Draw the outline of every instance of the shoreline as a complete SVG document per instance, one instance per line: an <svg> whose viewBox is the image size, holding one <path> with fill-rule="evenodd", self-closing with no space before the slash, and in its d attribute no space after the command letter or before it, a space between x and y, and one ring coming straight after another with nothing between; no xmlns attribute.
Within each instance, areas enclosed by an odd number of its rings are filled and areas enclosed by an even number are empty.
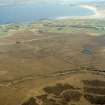
<svg viewBox="0 0 105 105"><path fill-rule="evenodd" d="M101 14L97 7L88 5L79 5L83 8L86 8L94 12L94 15L89 15L93 18L101 18L100 15Z"/></svg>
<svg viewBox="0 0 105 105"><path fill-rule="evenodd" d="M100 10L95 6L87 4L83 4L79 5L79 7L87 9L93 11L93 14L84 16L70 16L58 17L54 19L50 19L53 20L57 20L70 19L105 19L105 11L101 10ZM0 24L0 25L11 24L21 24L20 22L18 23L10 23ZM32 22L23 22L22 24L29 23L29 24ZM35 21L39 21L40 20L35 20ZM34 22L34 21L33 21L33 22Z"/></svg>
<svg viewBox="0 0 105 105"><path fill-rule="evenodd" d="M105 17L105 16L103 12L103 11L98 10L98 8L94 6L88 5L80 5L80 7L88 9L94 12L93 13L92 15L82 16L70 16L58 17L57 20L68 19L104 19Z"/></svg>

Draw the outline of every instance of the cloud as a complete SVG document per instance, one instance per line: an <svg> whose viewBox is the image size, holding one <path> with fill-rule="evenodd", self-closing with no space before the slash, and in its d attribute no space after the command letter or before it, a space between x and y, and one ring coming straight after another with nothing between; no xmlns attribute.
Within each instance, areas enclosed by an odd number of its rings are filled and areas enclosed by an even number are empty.
<svg viewBox="0 0 105 105"><path fill-rule="evenodd" d="M35 4L35 3L64 3L70 1L70 0L0 0L0 6L6 6L6 5L18 5L18 4ZM71 1L72 1L72 0Z"/></svg>
<svg viewBox="0 0 105 105"><path fill-rule="evenodd" d="M75 3L73 2L77 3L75 2L88 1L94 1L92 0L0 0L0 6L7 5L12 5L23 4L27 4L40 3L47 3L45 2L50 3Z"/></svg>
<svg viewBox="0 0 105 105"><path fill-rule="evenodd" d="M49 2L49 1L50 0L0 0L0 4L9 4L13 3L11 4L17 3L21 4L22 3L31 3L44 2ZM54 2L61 1L63 0L54 0L50 1L50 2Z"/></svg>

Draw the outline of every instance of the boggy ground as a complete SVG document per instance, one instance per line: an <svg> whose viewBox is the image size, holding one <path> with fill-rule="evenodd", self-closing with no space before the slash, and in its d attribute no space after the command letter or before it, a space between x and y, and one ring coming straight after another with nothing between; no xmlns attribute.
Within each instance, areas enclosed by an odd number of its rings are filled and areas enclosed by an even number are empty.
<svg viewBox="0 0 105 105"><path fill-rule="evenodd" d="M56 33L42 33L27 31L21 31L13 34L13 35L0 39L0 105L35 105L33 104L55 105L55 101L58 101L57 105L68 104L72 105L73 104L83 105L100 104L104 104L103 98L104 94L101 91L105 90L103 85L103 90L99 87L94 87L89 85L91 80L92 81L96 80L100 81L104 81L105 77L105 46L104 48L105 42L105 36L91 36L85 32L76 33L72 34ZM47 97L48 99L44 99L45 103L37 97ZM100 97L101 95L101 103L97 102ZM99 93L94 91L99 88ZM56 84L59 84L60 88L56 87ZM96 101L93 96L95 93ZM50 97L50 102L48 98L48 97ZM30 104L30 100L33 102ZM66 85L68 87L65 87L65 83ZM88 82L88 86L86 85ZM48 87L51 85L52 87Z"/></svg>

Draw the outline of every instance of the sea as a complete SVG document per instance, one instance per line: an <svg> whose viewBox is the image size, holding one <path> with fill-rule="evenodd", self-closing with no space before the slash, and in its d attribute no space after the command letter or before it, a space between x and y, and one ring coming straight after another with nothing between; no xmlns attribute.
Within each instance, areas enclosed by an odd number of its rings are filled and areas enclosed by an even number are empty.
<svg viewBox="0 0 105 105"><path fill-rule="evenodd" d="M94 14L94 12L88 9L75 5L69 5L65 4L67 5L59 4L28 4L30 5L27 4L23 5L12 5L4 6L0 6L0 24L16 23L26 22L30 22L39 20L50 19L56 19L61 17L76 16L86 16Z"/></svg>

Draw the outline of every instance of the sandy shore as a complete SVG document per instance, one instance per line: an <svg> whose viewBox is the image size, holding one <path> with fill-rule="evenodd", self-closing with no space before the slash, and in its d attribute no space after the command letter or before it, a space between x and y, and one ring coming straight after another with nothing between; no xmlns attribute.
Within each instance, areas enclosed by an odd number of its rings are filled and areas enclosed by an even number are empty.
<svg viewBox="0 0 105 105"><path fill-rule="evenodd" d="M88 5L81 5L82 8L86 8L94 12L94 14L92 15L90 15L90 17L95 18L100 18L105 17L104 14L101 13L101 12L97 7Z"/></svg>
<svg viewBox="0 0 105 105"><path fill-rule="evenodd" d="M101 19L105 18L105 14L104 11L98 9L97 7L88 5L80 5L80 7L89 9L89 10L93 11L93 14L92 15L84 16L68 16L56 18L59 19L67 19L71 18L76 19Z"/></svg>

